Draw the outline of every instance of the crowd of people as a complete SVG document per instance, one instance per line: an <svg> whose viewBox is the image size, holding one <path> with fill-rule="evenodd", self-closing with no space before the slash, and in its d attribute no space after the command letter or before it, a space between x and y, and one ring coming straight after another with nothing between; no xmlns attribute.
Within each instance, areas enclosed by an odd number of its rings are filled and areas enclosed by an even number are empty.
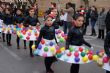
<svg viewBox="0 0 110 73"><path fill-rule="evenodd" d="M65 46L67 50L69 48L69 44L70 45L80 46L84 44L91 48L93 51L92 47L93 49L92 45L91 45L84 40L83 36L86 35L87 27L87 26L91 24L91 32L90 36L97 36L96 30L95 27L97 24L98 28L98 39L105 39L104 48L105 46L105 51L108 57L110 57L110 51L107 49L110 48L110 8L107 13L104 7L100 9L100 13L95 6L89 7L80 6L80 7L76 12L74 5L70 2L65 4L65 9L60 9L62 10L58 11L56 3L51 3L52 6L45 12L44 21L46 22L44 23L45 25L41 28L40 33L38 38L39 39L35 41L36 44L36 48L37 48L42 38L49 40L53 40L54 38L56 41L57 46L58 44L58 43L55 36L55 29L59 29L59 27L63 27L63 30L65 34L67 34L66 46ZM38 9L36 4L34 4L30 7L28 8L22 7L15 7L15 8L9 3L0 3L0 20L3 20L4 24L2 25L16 25L21 24L25 27L30 27L35 26L33 27L38 27L41 25L39 20L38 17ZM46 73L54 73L54 72L51 68L52 63L57 61L56 57L54 56L52 57L46 57L45 60ZM7 46L12 46L11 41L11 36L12 36L9 32L8 34L2 33L2 36L3 42L7 41ZM72 64L71 66L70 73L79 73L79 64ZM32 52L32 46L34 42L34 41L29 41L30 55L31 57L35 57L34 56ZM20 49L20 39L18 35L16 39L17 45L17 49ZM26 41L25 39L24 41L24 49L26 49L27 48ZM105 29L106 31L106 38L105 35ZM108 70L107 73L110 73ZM6 39L5 37L6 34Z"/></svg>

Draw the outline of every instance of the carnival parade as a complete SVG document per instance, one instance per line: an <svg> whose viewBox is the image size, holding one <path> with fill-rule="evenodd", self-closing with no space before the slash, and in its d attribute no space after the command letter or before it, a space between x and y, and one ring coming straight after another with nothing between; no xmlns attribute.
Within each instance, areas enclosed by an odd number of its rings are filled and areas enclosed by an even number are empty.
<svg viewBox="0 0 110 73"><path fill-rule="evenodd" d="M50 7L43 13L42 17L39 16L40 13L38 11L39 8L37 3L36 2L32 4L29 6L26 5L26 2L17 5L13 3L5 2L0 1L0 49L5 49L3 50L7 51L16 58L17 58L22 55L19 52L23 51L21 52L26 56L22 58L25 59L27 56L27 58L31 58L30 60L36 59L38 61L44 66L43 72L39 72L40 65L37 72L25 72L26 73L64 73L62 69L57 69L61 71L56 72L54 69L56 65L60 64L58 63L64 63L65 67L63 69L69 64L69 71L66 73L85 73L80 71L80 67L85 65L94 63L100 70L103 70L107 72L105 73L110 73L110 22L110 9L106 10L104 7L100 8L100 9L99 13L97 9L95 6L88 7L90 6L80 6L76 11L75 6L72 2L69 2L65 3L65 8L61 8L60 1L61 0L57 0L58 4L54 2L48 2L50 3ZM100 39L103 44L96 49L96 44L89 42L93 40L91 40L86 39L85 41L85 37L89 37L96 38L95 40ZM10 52L10 50L13 46L16 51L15 53ZM90 35L87 35L88 30L91 31ZM44 62L41 62L41 61L38 57L42 58ZM1 68L0 71L0 73L6 73L1 71L3 70ZM98 35L97 32L96 27L94 26L97 26L98 30ZM2 63L0 63L1 67L2 68ZM95 41L100 44L100 40L99 42ZM14 72L8 72L8 73L12 73ZM37 65L37 63L35 64L32 65ZM24 72L20 72L19 72L18 73L22 73ZM13 54L18 54L18 57L17 55ZM89 29L86 28L90 27L89 28ZM55 65L54 66L54 67L51 66ZM13 73L17 73L17 72L15 72ZM29 54L24 54L27 53Z"/></svg>

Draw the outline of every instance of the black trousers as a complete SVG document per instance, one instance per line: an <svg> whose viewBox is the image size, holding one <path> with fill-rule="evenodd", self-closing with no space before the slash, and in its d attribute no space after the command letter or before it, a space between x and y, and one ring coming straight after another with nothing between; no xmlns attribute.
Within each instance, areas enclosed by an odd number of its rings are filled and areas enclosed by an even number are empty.
<svg viewBox="0 0 110 73"><path fill-rule="evenodd" d="M30 56L33 56L32 49L33 41L30 41L29 44L30 52ZM38 41L35 41L35 45L36 43Z"/></svg>
<svg viewBox="0 0 110 73"><path fill-rule="evenodd" d="M104 30L99 29L98 39L99 38L105 39L104 38L104 33L105 35Z"/></svg>
<svg viewBox="0 0 110 73"><path fill-rule="evenodd" d="M110 29L106 28L106 33L110 31Z"/></svg>
<svg viewBox="0 0 110 73"><path fill-rule="evenodd" d="M17 36L16 43L17 41L17 47L19 47L20 38ZM24 47L26 47L26 40L24 40Z"/></svg>
<svg viewBox="0 0 110 73"><path fill-rule="evenodd" d="M7 33L9 34L6 34L6 36L7 44L11 44L11 34Z"/></svg>
<svg viewBox="0 0 110 73"><path fill-rule="evenodd" d="M2 33L2 37L4 42L5 42L5 33Z"/></svg>
<svg viewBox="0 0 110 73"><path fill-rule="evenodd" d="M70 73L79 73L79 69L80 65L78 64L72 64L71 66Z"/></svg>
<svg viewBox="0 0 110 73"><path fill-rule="evenodd" d="M65 34L67 34L67 31L72 27L72 23L71 22L63 21L63 29Z"/></svg>
<svg viewBox="0 0 110 73"><path fill-rule="evenodd" d="M87 31L87 27L89 24L89 22L87 23L88 22L84 23L83 30L83 35L85 35Z"/></svg>
<svg viewBox="0 0 110 73"><path fill-rule="evenodd" d="M106 73L110 73L110 71L106 71Z"/></svg>
<svg viewBox="0 0 110 73"><path fill-rule="evenodd" d="M57 60L56 57L46 57L44 61L47 73L48 72L52 70L51 68L52 64L52 63L56 61Z"/></svg>

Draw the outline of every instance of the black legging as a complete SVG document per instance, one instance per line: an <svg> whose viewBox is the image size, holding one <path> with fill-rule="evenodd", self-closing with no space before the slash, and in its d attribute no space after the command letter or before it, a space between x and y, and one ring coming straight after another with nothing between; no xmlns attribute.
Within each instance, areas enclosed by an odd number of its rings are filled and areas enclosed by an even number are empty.
<svg viewBox="0 0 110 73"><path fill-rule="evenodd" d="M30 41L29 44L30 52L30 56L33 56L32 49L33 41ZM37 42L36 40L35 43Z"/></svg>
<svg viewBox="0 0 110 73"><path fill-rule="evenodd" d="M17 36L16 43L17 41L17 47L19 47L20 38ZM24 47L26 47L26 40L24 40Z"/></svg>
<svg viewBox="0 0 110 73"><path fill-rule="evenodd" d="M72 64L71 66L70 73L79 73L79 69L80 65L78 64Z"/></svg>
<svg viewBox="0 0 110 73"><path fill-rule="evenodd" d="M7 44L11 44L11 34L6 34Z"/></svg>
<svg viewBox="0 0 110 73"><path fill-rule="evenodd" d="M110 71L106 71L106 73L110 73Z"/></svg>
<svg viewBox="0 0 110 73"><path fill-rule="evenodd" d="M105 39L104 38L104 30L99 29L98 39L99 38Z"/></svg>
<svg viewBox="0 0 110 73"><path fill-rule="evenodd" d="M57 60L56 57L46 57L44 61L45 63L46 70L47 72L51 71L51 67L52 63L56 61Z"/></svg>
<svg viewBox="0 0 110 73"><path fill-rule="evenodd" d="M2 33L3 42L5 42L5 33Z"/></svg>

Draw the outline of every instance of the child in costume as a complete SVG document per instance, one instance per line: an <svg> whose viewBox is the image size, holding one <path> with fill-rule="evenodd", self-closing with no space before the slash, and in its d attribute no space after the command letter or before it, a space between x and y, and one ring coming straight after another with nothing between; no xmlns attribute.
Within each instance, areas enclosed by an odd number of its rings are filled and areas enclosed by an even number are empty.
<svg viewBox="0 0 110 73"><path fill-rule="evenodd" d="M81 15L77 15L74 22L74 26L69 30L66 43L66 49L69 49L70 45L75 46L82 46L84 44L90 47L92 46L84 40L83 35L80 29L82 26L84 21L84 17ZM81 65L77 64L72 64L71 66L70 73L79 73L79 66Z"/></svg>
<svg viewBox="0 0 110 73"><path fill-rule="evenodd" d="M38 27L40 24L38 19L36 15L35 14L35 10L32 8L30 8L29 11L29 16L26 17L23 24L24 24L25 27ZM32 52L32 49L33 41L30 41L29 44L30 52L30 56L33 57L34 56Z"/></svg>
<svg viewBox="0 0 110 73"><path fill-rule="evenodd" d="M44 27L41 28L39 37L36 44L36 48L38 48L39 44L40 43L42 39L46 39L46 40L50 41L54 40L56 45L57 43L58 45L55 35L55 26L54 28L53 23L52 19L54 19L50 16L47 16L45 19L45 23ZM52 63L56 61L56 58L53 56L49 57L45 57L45 60L44 63L45 61L46 73L54 73L54 72L51 68ZM48 42L45 42L46 45ZM47 45L47 47L48 47L48 46ZM49 49L50 49L50 48L49 47ZM42 51L41 50L41 52L42 52Z"/></svg>
<svg viewBox="0 0 110 73"><path fill-rule="evenodd" d="M3 23L3 9L0 5L0 34L2 29L1 27ZM2 40L5 41L5 39ZM1 38L1 37L0 36L0 38Z"/></svg>
<svg viewBox="0 0 110 73"><path fill-rule="evenodd" d="M9 26L13 24L13 15L11 13L11 9L7 9L9 8L5 9L5 12L3 20L4 20L4 24L7 26ZM7 33L6 35L7 43L8 46L11 46L11 33ZM3 33L3 40L5 37L5 33Z"/></svg>
<svg viewBox="0 0 110 73"><path fill-rule="evenodd" d="M14 17L14 24L17 26L22 25L24 20L24 17L21 9L17 9L16 12L15 16ZM17 45L17 49L20 49L19 43L20 41L20 39L17 34L17 40L16 38ZM24 49L26 49L26 41L24 39Z"/></svg>

